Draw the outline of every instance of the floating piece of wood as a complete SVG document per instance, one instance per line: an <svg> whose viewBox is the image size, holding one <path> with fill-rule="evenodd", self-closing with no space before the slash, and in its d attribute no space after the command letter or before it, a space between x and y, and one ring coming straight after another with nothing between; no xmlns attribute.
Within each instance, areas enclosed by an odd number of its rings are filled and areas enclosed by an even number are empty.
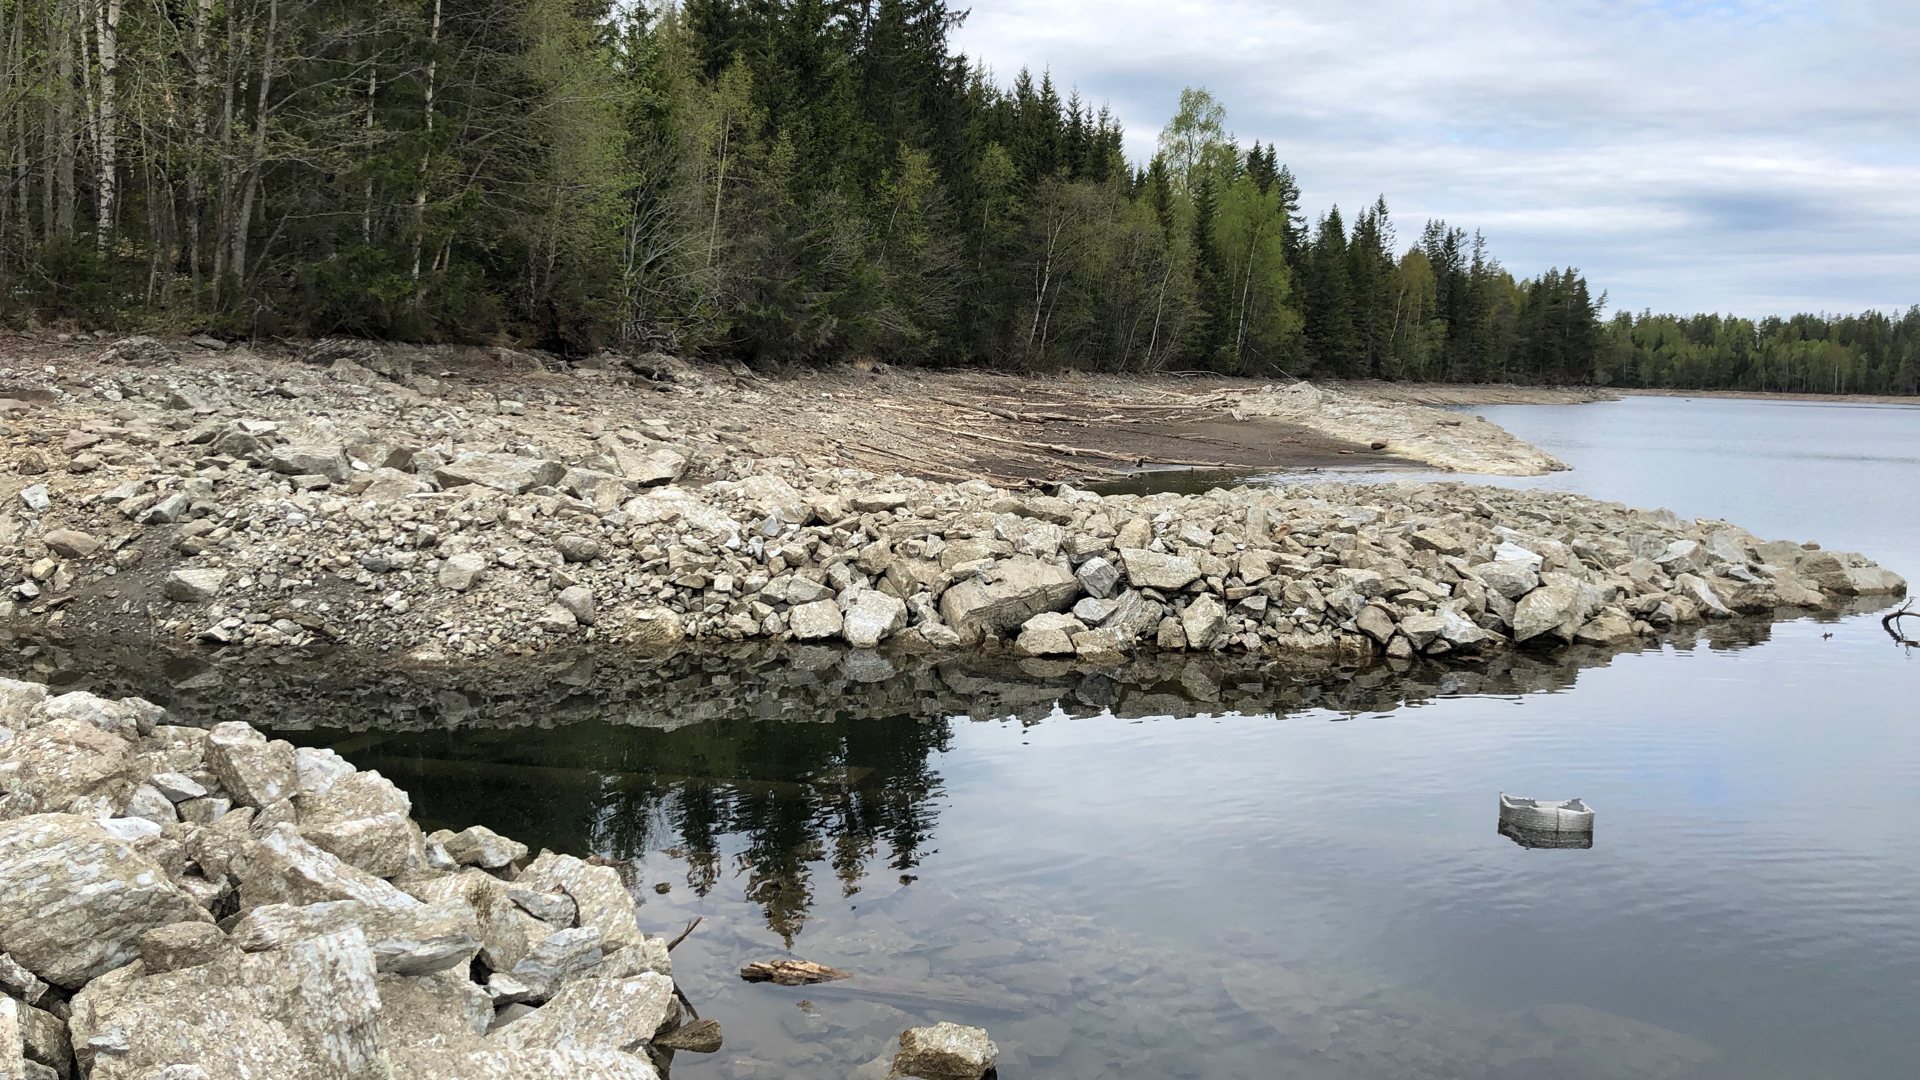
<svg viewBox="0 0 1920 1080"><path fill-rule="evenodd" d="M772 961L758 961L749 963L740 970L741 979L750 982L773 982L778 985L789 986L808 985L850 978L850 973L804 960L781 959Z"/></svg>

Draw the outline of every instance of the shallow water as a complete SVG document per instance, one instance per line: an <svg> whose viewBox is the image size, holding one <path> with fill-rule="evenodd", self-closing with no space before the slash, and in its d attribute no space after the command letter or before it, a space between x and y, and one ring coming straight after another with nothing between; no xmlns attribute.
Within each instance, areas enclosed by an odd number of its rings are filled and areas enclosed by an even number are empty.
<svg viewBox="0 0 1920 1080"><path fill-rule="evenodd" d="M721 1054L676 1062L679 1077L844 1078L885 1053L901 1027L942 1018L984 1024L1000 1042L1003 1077L1613 1077L1780 1078L1909 1076L1920 1061L1920 836L1920 719L1912 704L1920 662L1891 645L1872 614L1761 627L1726 624L1639 654L1504 658L1482 670L1334 671L1168 659L1101 676L1049 664L909 669L819 649L637 666L585 659L447 681L295 669L250 675L152 657L21 650L16 665L119 691L141 690L208 721L278 707L291 739L332 745L408 788L423 821L488 825L530 843L630 859L649 929L671 933L696 914L706 921L674 954L682 986L728 1033ZM1487 408L1482 412L1579 467L1524 483L1561 487L1864 551L1911 577L1920 569L1920 410L1635 398L1596 406ZM1598 812L1591 850L1525 850L1495 832L1497 792L1586 799ZM740 984L732 971L791 950L858 974L845 982L800 989Z"/></svg>

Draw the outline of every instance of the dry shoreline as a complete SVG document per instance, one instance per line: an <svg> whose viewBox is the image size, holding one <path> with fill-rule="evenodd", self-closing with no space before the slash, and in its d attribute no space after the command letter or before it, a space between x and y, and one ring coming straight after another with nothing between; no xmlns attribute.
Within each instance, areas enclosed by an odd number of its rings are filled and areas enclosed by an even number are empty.
<svg viewBox="0 0 1920 1080"><path fill-rule="evenodd" d="M580 365L520 352L402 348L329 340L261 355L134 338L108 347L59 345L0 366L7 430L0 484L0 617L68 632L116 633L267 654L328 644L387 651L434 663L599 646L674 649L753 639L939 653L973 649L1114 663L1141 650L1402 658L1467 655L1541 643L1621 645L1704 619L1832 606L1852 596L1901 592L1905 582L1862 558L1560 493L1429 484L1232 487L1203 494L1103 495L1056 482L1088 469L1080 458L1131 464L1201 462L1138 448L1159 439L1286 458L1309 429L1325 445L1363 438L1447 468L1534 474L1563 466L1482 418L1301 383L1174 387L1173 380L1039 379L848 368L777 381L655 357L599 357ZM1073 428L1078 444L1041 444L1032 431Z"/></svg>

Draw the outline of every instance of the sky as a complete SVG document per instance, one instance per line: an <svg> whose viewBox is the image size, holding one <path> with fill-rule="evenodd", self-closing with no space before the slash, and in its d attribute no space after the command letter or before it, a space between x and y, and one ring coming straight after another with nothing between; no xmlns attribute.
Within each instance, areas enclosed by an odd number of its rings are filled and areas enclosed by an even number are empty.
<svg viewBox="0 0 1920 1080"><path fill-rule="evenodd" d="M1430 216L1486 233L1492 252L1519 277L1570 264L1610 295L1610 310L1713 311L1751 315L1903 309L1920 301L1920 3L1915 0L1302 0L973 0L956 45L1007 83L1023 66L1112 109L1126 126L1128 156L1145 161L1183 86L1204 86L1223 104L1240 145L1272 141L1301 183L1305 211L1316 218L1335 202L1347 212L1385 194L1404 250Z"/></svg>

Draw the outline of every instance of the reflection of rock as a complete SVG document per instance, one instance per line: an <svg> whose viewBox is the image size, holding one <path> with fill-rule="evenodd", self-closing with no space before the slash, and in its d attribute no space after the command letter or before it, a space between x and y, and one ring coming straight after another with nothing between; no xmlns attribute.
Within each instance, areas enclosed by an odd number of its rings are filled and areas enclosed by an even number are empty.
<svg viewBox="0 0 1920 1080"><path fill-rule="evenodd" d="M1498 827L1498 833L1524 848L1547 849L1591 849L1593 845L1593 832L1565 832L1531 829L1501 821Z"/></svg>
<svg viewBox="0 0 1920 1080"><path fill-rule="evenodd" d="M1576 645L1551 654L1501 653L1458 668L1426 663L1400 673L1382 663L1359 670L1314 660L1263 661L1226 655L1142 654L1097 667L989 656L935 662L825 646L741 646L707 655L667 657L550 656L507 662L407 667L346 652L317 658L311 663L246 665L206 655L0 637L0 674L95 689L105 696L138 695L165 704L178 722L210 725L236 715L274 716L279 730L425 731L600 723L665 731L725 719L962 715L1038 721L1061 709L1068 715L1174 716L1231 709L1255 715L1319 708L1346 713L1382 711L1445 694L1530 694L1569 687L1583 667L1607 664L1617 651ZM1703 641L1715 648L1737 648L1767 640L1768 624L1727 619L1671 638L1681 648Z"/></svg>

